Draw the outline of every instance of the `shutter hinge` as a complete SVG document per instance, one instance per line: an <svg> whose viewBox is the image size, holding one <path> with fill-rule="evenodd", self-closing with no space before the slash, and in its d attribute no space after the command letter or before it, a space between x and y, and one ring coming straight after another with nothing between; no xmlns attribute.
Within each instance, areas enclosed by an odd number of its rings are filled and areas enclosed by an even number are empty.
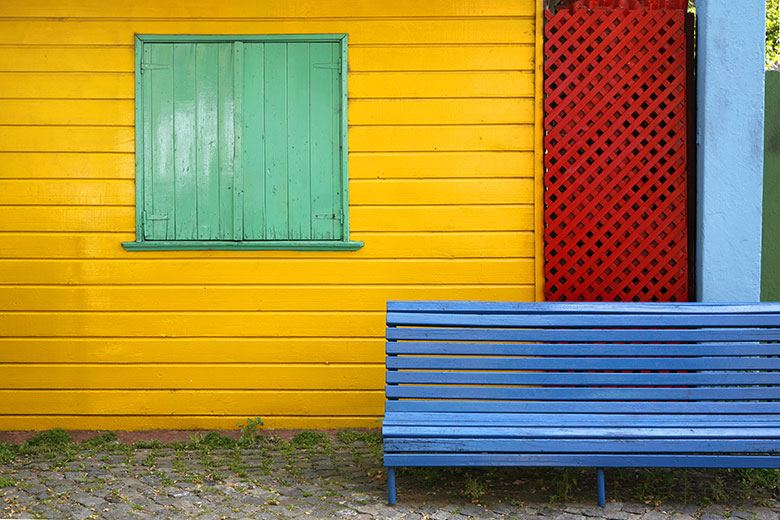
<svg viewBox="0 0 780 520"><path fill-rule="evenodd" d="M319 219L338 220L342 225L343 223L343 212L340 211L336 213L322 214L320 214L314 215L315 218Z"/></svg>
<svg viewBox="0 0 780 520"><path fill-rule="evenodd" d="M162 64L146 63L142 62L140 68L142 75L145 70L150 70L165 69L169 68L167 64Z"/></svg>
<svg viewBox="0 0 780 520"><path fill-rule="evenodd" d="M328 69L334 69L340 71L341 69L341 61L340 58L337 62L331 63L317 63L313 64L314 69L315 68Z"/></svg>
<svg viewBox="0 0 780 520"><path fill-rule="evenodd" d="M166 215L150 215L145 212L144 213L144 219L150 221L168 220L170 216Z"/></svg>

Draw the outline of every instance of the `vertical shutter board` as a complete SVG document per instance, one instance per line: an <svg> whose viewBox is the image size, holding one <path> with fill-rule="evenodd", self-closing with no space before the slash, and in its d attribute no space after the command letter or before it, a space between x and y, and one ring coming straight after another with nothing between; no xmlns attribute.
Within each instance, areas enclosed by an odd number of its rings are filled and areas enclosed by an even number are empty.
<svg viewBox="0 0 780 520"><path fill-rule="evenodd" d="M342 110L346 110L346 105L342 108L342 87L340 62L342 50L340 44L331 44L332 60L337 66L332 76L333 80L332 99L334 147L331 180L333 191L333 197L334 215L338 217L333 220L333 239L344 239L342 223L347 216L343 214L342 193L343 188L341 167L342 155L342 134L341 130Z"/></svg>
<svg viewBox="0 0 780 520"><path fill-rule="evenodd" d="M283 240L288 238L288 185L287 176L288 172L287 149L287 43L265 43L265 130L266 175L265 190L266 218L266 238L273 240Z"/></svg>
<svg viewBox="0 0 780 520"><path fill-rule="evenodd" d="M152 111L151 107L152 101L152 73L143 74L142 82L143 88L142 100L143 104L143 142L144 151L143 159L144 163L143 166L144 178L143 187L142 230L144 239L151 239L153 236L153 227L150 221L146 220L147 211L151 211L153 202L152 196L153 190L152 166L153 162L152 157ZM151 44L144 44L141 65L151 62Z"/></svg>
<svg viewBox="0 0 780 520"><path fill-rule="evenodd" d="M234 166L234 145L235 141L234 128L233 47L232 43L218 43L218 58L218 144L219 156L219 239L228 240L233 240Z"/></svg>
<svg viewBox="0 0 780 520"><path fill-rule="evenodd" d="M340 204L334 197L333 183L338 172L333 171L340 140L337 130L339 114L338 110L339 104L338 69L326 65L338 62L338 44L321 43L311 45L311 60L313 65L311 69L311 195L313 239L336 239L334 229L339 223Z"/></svg>
<svg viewBox="0 0 780 520"><path fill-rule="evenodd" d="M234 103L233 107L234 129L234 143L233 147L234 161L233 219L233 236L236 241L244 238L243 223L243 170L242 166L243 158L243 148L242 144L243 128L243 58L244 42L238 41L233 44L233 83Z"/></svg>
<svg viewBox="0 0 780 520"><path fill-rule="evenodd" d="M264 49L265 43L244 43L243 102L243 136L242 140L243 156L242 160L244 201L243 211L244 229L244 238L250 240L262 240L266 238L265 227L265 183L266 175L264 129L265 120Z"/></svg>
<svg viewBox="0 0 780 520"><path fill-rule="evenodd" d="M149 192L150 197L145 205L145 227L147 231L147 238L154 240L174 239L174 146L173 79L173 44L151 44L150 63L161 66L149 69L144 72L149 76L151 95L148 100L151 106L151 137L152 157L151 172L147 171L145 177L152 180Z"/></svg>
<svg viewBox="0 0 780 520"><path fill-rule="evenodd" d="M288 43L287 89L288 151L288 186L289 238L295 240L311 238L310 146L310 129L309 122L310 100L310 43Z"/></svg>
<svg viewBox="0 0 780 520"><path fill-rule="evenodd" d="M219 199L220 192L219 163L218 88L218 66L217 47L212 44L196 44L197 129L196 158L197 167L196 188L197 238L202 240L215 239L219 237L220 206Z"/></svg>
<svg viewBox="0 0 780 520"><path fill-rule="evenodd" d="M196 238L197 213L196 196L196 136L197 132L196 109L196 74L195 45L178 43L173 45L173 106L174 128L174 210L173 214L174 238L180 240L188 240Z"/></svg>

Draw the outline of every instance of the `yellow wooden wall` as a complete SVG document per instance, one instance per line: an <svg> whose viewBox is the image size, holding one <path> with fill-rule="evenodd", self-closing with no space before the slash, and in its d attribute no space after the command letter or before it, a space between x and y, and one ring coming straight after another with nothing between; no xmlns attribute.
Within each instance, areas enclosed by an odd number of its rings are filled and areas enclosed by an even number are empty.
<svg viewBox="0 0 780 520"><path fill-rule="evenodd" d="M60 427L82 429L232 428L247 417L261 416L270 428L375 427L383 408L384 308L387 299L533 300L540 293L538 216L540 146L537 0L228 0L216 3L210 0L1 0L0 5L0 430ZM134 239L134 33L181 34L349 33L349 185L351 237L366 243L358 252L229 252L207 251L125 252L119 243Z"/></svg>

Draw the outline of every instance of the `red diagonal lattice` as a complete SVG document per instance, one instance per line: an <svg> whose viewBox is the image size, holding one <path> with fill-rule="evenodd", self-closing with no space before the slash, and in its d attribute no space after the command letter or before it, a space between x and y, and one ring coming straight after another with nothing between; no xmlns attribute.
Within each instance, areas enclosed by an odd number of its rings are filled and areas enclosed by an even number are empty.
<svg viewBox="0 0 780 520"><path fill-rule="evenodd" d="M688 296L687 202L687 45L684 4L681 0L577 0L553 14L546 12L545 41L545 292L547 300L686 301Z"/></svg>

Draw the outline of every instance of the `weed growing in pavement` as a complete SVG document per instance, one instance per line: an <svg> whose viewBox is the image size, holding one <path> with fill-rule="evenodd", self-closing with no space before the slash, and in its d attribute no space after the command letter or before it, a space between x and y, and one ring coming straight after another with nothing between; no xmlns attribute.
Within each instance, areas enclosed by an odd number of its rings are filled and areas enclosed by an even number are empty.
<svg viewBox="0 0 780 520"><path fill-rule="evenodd" d="M7 477L0 477L0 489L3 488L8 487L12 487L16 486L17 482L17 480Z"/></svg>
<svg viewBox="0 0 780 520"><path fill-rule="evenodd" d="M257 443L259 434L260 427L263 426L263 421L259 416L254 418L247 418L246 424L238 423L236 424L241 430L241 436L239 439L238 443L241 447L246 448L252 447Z"/></svg>
<svg viewBox="0 0 780 520"><path fill-rule="evenodd" d="M461 490L461 495L465 496L472 501L478 501L481 497L489 492L489 486L487 480L484 478L475 477L470 471L466 471L463 486Z"/></svg>
<svg viewBox="0 0 780 520"><path fill-rule="evenodd" d="M568 500L573 498L573 491L575 490L577 482L577 476L568 468L563 468L563 470L557 473L553 479L551 488L550 502L553 503L562 500Z"/></svg>

